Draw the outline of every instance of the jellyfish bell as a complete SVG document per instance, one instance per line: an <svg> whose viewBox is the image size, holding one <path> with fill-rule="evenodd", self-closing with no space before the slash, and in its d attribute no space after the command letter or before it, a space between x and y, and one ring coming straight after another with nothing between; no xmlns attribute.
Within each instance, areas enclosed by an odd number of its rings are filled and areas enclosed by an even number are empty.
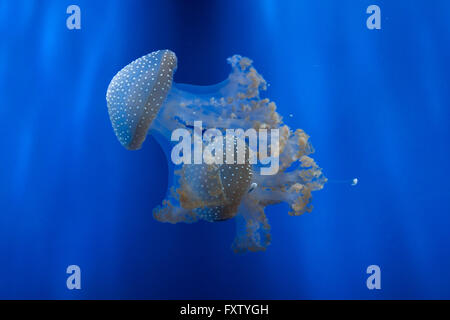
<svg viewBox="0 0 450 320"><path fill-rule="evenodd" d="M231 71L227 79L215 85L201 86L174 83L173 78L177 65L177 58L171 50L159 50L135 60L116 74L109 85L106 96L110 119L115 133L120 143L128 150L136 150L142 147L147 134L153 135L162 146L169 161L169 191L161 205L152 210L154 217L159 221L173 223L183 222L190 223L202 220L213 222L234 218L237 222L237 234L232 246L235 252L256 251L264 250L270 243L270 228L265 212L266 206L282 202L288 203L291 209L289 214L296 216L312 210L311 201L312 191L321 190L327 179L322 175L322 170L310 156L314 151L305 132L300 129L294 131L284 124L274 102L260 96L267 86L266 82L252 65L252 60L235 54L227 60L231 67ZM262 175L247 160L243 163L183 163L175 165L170 160L170 146L174 145L171 132L180 128L193 131L195 121L202 121L204 128L215 128L222 131L229 129L279 129L279 169L272 175ZM223 140L223 152L229 147ZM202 141L203 147L208 147L208 141ZM236 153L236 142L231 147Z"/></svg>
<svg viewBox="0 0 450 320"><path fill-rule="evenodd" d="M169 50L159 50L144 56L134 61L125 67L115 75L109 85L106 97L110 119L115 133L118 139L123 146L130 150L135 150L140 148L146 137L149 127L157 115L172 85L173 75L177 67L177 59L175 54Z"/></svg>

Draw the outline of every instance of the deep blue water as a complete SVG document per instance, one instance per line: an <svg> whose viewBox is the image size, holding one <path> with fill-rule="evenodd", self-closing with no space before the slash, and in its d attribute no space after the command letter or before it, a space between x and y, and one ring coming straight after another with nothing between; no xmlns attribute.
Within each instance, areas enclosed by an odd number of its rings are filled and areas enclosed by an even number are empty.
<svg viewBox="0 0 450 320"><path fill-rule="evenodd" d="M98 1L0 0L0 298L29 298L52 299L141 298L164 299L180 298L353 299L450 298L450 160L450 27L448 20L450 1L363 0L283 1ZM340 180L360 179L357 187L332 182L313 196L314 212L298 217L288 216L286 204L267 208L273 240L266 252L235 255L229 248L235 233L235 222L169 225L153 220L151 211L163 199L167 186L167 162L158 144L150 137L140 152L126 151L116 139L109 120L105 98L106 89L113 75L129 62L152 51L169 48L178 54L177 83L212 84L223 80L230 70L224 59L236 53L253 58L255 66L271 85L267 93L289 125L306 130L316 150L315 157L329 179ZM70 291L66 288L66 266L78 264L82 271L82 289ZM82 30L66 29L66 7L72 3L81 6ZM366 8L373 3L381 7L382 30L366 29ZM372 264L381 266L381 290L366 289L366 267Z"/></svg>

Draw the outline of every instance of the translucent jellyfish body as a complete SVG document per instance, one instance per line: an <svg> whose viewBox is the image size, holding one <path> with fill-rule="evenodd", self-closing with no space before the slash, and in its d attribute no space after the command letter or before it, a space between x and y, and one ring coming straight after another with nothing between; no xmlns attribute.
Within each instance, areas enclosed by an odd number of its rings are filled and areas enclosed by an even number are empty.
<svg viewBox="0 0 450 320"><path fill-rule="evenodd" d="M260 92L266 89L266 82L253 66L250 59L236 55L228 59L232 71L225 81L211 86L197 86L174 83L173 76L178 63L174 53L168 50L161 50L149 54L134 61L118 72L109 85L106 97L111 122L117 138L124 147L130 150L140 149L148 133L154 135L165 151L169 160L172 184L161 206L154 209L153 215L158 221L174 223L183 222L190 223L202 220L213 222L234 218L237 222L237 234L232 246L235 252L256 251L264 250L270 243L270 227L264 210L266 206L283 202L288 203L291 209L289 215L299 215L312 211L311 192L322 189L326 180L321 169L310 156L314 152L307 135L302 129L292 130L282 122L282 117L277 113L275 103L260 97ZM176 165L172 163L170 153L176 142L171 140L173 131L181 128L191 132L193 137L200 136L194 126L200 120L204 129L214 129L224 132L228 129L278 129L279 135L277 142L279 167L277 173L270 175L261 174L260 165L249 163L249 152L254 151L258 159L268 156L245 145L245 162L204 163L183 163ZM237 141L227 145L224 137L222 150L225 156L226 151L237 152ZM201 146L206 149L210 142L203 140L200 131Z"/></svg>

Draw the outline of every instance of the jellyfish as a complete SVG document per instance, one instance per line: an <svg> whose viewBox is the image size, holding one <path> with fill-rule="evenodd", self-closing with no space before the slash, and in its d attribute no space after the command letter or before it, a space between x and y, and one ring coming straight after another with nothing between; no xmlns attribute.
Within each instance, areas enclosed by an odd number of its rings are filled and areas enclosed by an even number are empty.
<svg viewBox="0 0 450 320"><path fill-rule="evenodd" d="M180 128L192 134L193 140L192 144L199 143L204 150L212 145L221 147L210 153L212 158L233 154L235 161L217 162L211 161L174 163L169 160L169 187L165 198L160 206L153 209L153 216L157 221L172 223L191 223L199 221L217 222L232 219L236 220L236 235L231 247L235 252L262 251L271 243L270 226L264 210L267 206L283 202L289 203L289 215L298 216L312 211L312 192L322 189L327 180L311 155L314 151L307 134L301 129L293 130L284 124L274 102L260 96L267 88L267 83L253 66L253 61L237 54L227 59L232 69L227 79L215 85L203 86L174 83L173 77L177 67L177 58L174 52L167 50L159 50L146 55L128 64L113 77L107 90L106 99L111 122L118 141L128 150L140 150L148 134L154 136L170 160L176 142L173 138L173 133ZM269 150L279 161L278 171L271 175L261 174L260 165L249 162L251 152L259 159L267 158L267 153L253 147L245 139L242 150L239 139L217 135L216 140L206 139L203 134L205 129L223 132L229 129L277 130L276 150ZM244 151L244 161L238 161L238 150ZM195 125L199 120L203 124L200 131Z"/></svg>

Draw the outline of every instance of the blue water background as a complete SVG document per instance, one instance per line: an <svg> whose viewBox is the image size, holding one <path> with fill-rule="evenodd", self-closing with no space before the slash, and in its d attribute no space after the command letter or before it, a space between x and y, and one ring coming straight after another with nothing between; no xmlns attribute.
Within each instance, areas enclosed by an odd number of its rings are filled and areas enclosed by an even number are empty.
<svg viewBox="0 0 450 320"><path fill-rule="evenodd" d="M74 1L0 0L0 298L53 299L139 298L166 299L178 298L355 299L450 298L450 160L450 27L448 20L450 1L363 0L281 1L270 0L250 1ZM225 59L234 54L247 55L270 84L267 97L275 101L287 124L306 130L316 150L315 158L330 180L360 179L356 188L347 183L330 183L313 197L314 212L298 217L289 217L285 203L266 209L274 239L266 252L235 256L229 248L235 234L235 222L169 225L152 220L152 209L162 201L167 187L167 161L155 140L149 137L141 151L128 152L116 141L108 116L105 98L106 89L113 75L129 62L152 51L169 48L177 53L179 65L175 82L205 85L222 81L230 71ZM73 31L66 29L66 6L75 3L82 8L82 30ZM82 289L70 291L66 288L66 266L78 264L82 271ZM381 291L366 289L366 268L373 263L382 267ZM372 4L381 6L382 30L366 29L366 8Z"/></svg>

